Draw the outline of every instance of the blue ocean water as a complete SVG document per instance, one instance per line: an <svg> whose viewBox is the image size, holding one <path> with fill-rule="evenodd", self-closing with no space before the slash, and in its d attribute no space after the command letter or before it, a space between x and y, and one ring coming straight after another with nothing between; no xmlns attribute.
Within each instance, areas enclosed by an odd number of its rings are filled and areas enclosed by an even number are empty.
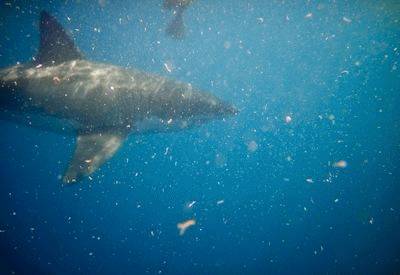
<svg viewBox="0 0 400 275"><path fill-rule="evenodd" d="M317 274L321 273L394 274L400 272L400 193L398 164L400 157L399 105L400 5L395 1L194 1L183 15L187 32L182 41L165 36L165 29L172 16L170 12L162 9L162 1L78 1L1 1L0 6L0 68L31 60L36 54L39 42L38 20L41 10L47 10L71 33L77 45L88 59L151 72L191 83L233 103L240 109L239 115L182 132L145 135L131 135L119 152L89 179L69 186L63 185L60 179L74 150L75 138L24 127L4 121L0 121L0 274ZM191 219L197 223L180 236L176 224Z"/></svg>

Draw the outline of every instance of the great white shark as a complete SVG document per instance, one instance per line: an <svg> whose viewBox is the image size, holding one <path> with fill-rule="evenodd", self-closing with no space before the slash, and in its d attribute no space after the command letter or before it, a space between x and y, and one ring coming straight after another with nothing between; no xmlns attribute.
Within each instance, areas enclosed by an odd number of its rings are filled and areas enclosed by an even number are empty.
<svg viewBox="0 0 400 275"><path fill-rule="evenodd" d="M127 69L113 65L87 61L75 45L72 39L54 17L43 11L40 16L40 44L38 53L33 62L19 64L0 70L0 118L49 131L53 131L67 135L77 135L75 152L63 177L65 183L75 182L93 173L106 161L113 156L130 133L139 133L181 130L217 118L223 118L237 113L237 109L232 105L223 101L209 93L201 91L190 84L177 81L135 69Z"/></svg>

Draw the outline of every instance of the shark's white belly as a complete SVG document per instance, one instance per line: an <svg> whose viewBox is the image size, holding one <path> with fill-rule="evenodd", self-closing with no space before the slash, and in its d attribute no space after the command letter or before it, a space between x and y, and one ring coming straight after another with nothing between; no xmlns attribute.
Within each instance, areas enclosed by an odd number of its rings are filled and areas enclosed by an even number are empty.
<svg viewBox="0 0 400 275"><path fill-rule="evenodd" d="M144 133L149 133L170 132L177 131L185 129L189 127L189 123L187 120L175 119L170 119L166 120L153 116L152 117L146 118L136 122L135 123L133 130L134 131L139 134Z"/></svg>

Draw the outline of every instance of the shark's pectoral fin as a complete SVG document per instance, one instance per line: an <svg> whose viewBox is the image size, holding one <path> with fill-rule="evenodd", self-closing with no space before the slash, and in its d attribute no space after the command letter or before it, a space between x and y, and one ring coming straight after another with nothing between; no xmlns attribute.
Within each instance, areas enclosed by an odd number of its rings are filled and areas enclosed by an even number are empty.
<svg viewBox="0 0 400 275"><path fill-rule="evenodd" d="M64 183L72 183L78 181L83 177L91 174L97 170L102 164L114 155L121 145L128 134L124 132L104 132L102 133L86 133L78 135L76 147L74 155L71 160L68 168L63 178Z"/></svg>

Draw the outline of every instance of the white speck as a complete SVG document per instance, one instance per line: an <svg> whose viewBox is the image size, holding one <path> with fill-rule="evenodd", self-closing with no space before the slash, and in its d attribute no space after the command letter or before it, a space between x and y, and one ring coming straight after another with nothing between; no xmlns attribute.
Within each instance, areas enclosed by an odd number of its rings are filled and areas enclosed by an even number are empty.
<svg viewBox="0 0 400 275"><path fill-rule="evenodd" d="M314 183L313 179L312 178L308 178L305 180L309 183Z"/></svg>
<svg viewBox="0 0 400 275"><path fill-rule="evenodd" d="M262 17L258 17L257 20L260 24L264 23L264 19Z"/></svg>
<svg viewBox="0 0 400 275"><path fill-rule="evenodd" d="M93 256L94 253L93 252L89 252L89 256Z"/></svg>
<svg viewBox="0 0 400 275"><path fill-rule="evenodd" d="M42 67L42 64L38 64L35 68L37 69Z"/></svg>
<svg viewBox="0 0 400 275"><path fill-rule="evenodd" d="M196 202L197 201L192 201L187 204L187 208L192 208Z"/></svg>
<svg viewBox="0 0 400 275"><path fill-rule="evenodd" d="M333 201L336 203L340 200L337 198Z"/></svg>
<svg viewBox="0 0 400 275"><path fill-rule="evenodd" d="M305 18L311 18L313 15L311 12L307 14L306 13Z"/></svg>
<svg viewBox="0 0 400 275"><path fill-rule="evenodd" d="M166 147L165 150L164 155L167 155L169 152L169 147Z"/></svg>
<svg viewBox="0 0 400 275"><path fill-rule="evenodd" d="M5 233L7 231L5 230L0 230L0 233Z"/></svg>
<svg viewBox="0 0 400 275"><path fill-rule="evenodd" d="M287 124L291 122L292 120L291 116L287 115L286 117L285 115L285 121Z"/></svg>
<svg viewBox="0 0 400 275"><path fill-rule="evenodd" d="M338 161L334 163L333 162L333 167L338 168L346 168L348 164L347 163L345 160L342 160Z"/></svg>
<svg viewBox="0 0 400 275"><path fill-rule="evenodd" d="M253 140L251 141L247 144L247 148L249 152L254 152L258 149L258 145L256 141Z"/></svg>
<svg viewBox="0 0 400 275"><path fill-rule="evenodd" d="M114 90L114 86L110 86L110 88L113 92Z"/></svg>
<svg viewBox="0 0 400 275"><path fill-rule="evenodd" d="M173 69L173 66L171 62L169 61L168 61L164 63L164 67L167 72L171 73Z"/></svg>
<svg viewBox="0 0 400 275"><path fill-rule="evenodd" d="M167 122L167 124L171 124L173 121L173 119L171 117Z"/></svg>
<svg viewBox="0 0 400 275"><path fill-rule="evenodd" d="M225 41L224 44L223 43L225 49L229 49L231 46L231 42L227 41Z"/></svg>
<svg viewBox="0 0 400 275"><path fill-rule="evenodd" d="M370 224L372 225L374 222L374 218L372 216L369 221Z"/></svg>
<svg viewBox="0 0 400 275"><path fill-rule="evenodd" d="M223 198L222 200L217 201L217 205L223 204L224 202Z"/></svg>
<svg viewBox="0 0 400 275"><path fill-rule="evenodd" d="M352 20L346 17L344 17L342 18L344 22L349 23L353 22L352 21Z"/></svg>

